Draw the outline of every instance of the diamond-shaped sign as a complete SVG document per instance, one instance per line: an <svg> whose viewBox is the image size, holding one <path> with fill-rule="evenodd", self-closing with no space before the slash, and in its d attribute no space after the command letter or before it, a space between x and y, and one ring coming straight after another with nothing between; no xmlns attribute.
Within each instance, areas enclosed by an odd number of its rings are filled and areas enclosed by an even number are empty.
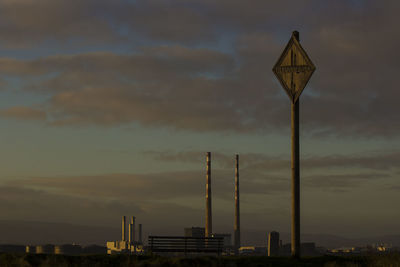
<svg viewBox="0 0 400 267"><path fill-rule="evenodd" d="M294 35L292 36L283 52L274 67L273 71L276 76L294 104L296 102L302 92L316 68Z"/></svg>

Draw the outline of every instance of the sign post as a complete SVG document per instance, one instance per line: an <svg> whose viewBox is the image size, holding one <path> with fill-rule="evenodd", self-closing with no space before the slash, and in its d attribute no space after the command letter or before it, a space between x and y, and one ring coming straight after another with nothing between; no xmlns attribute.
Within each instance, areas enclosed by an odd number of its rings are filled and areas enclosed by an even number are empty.
<svg viewBox="0 0 400 267"><path fill-rule="evenodd" d="M316 68L302 47L299 42L299 33L294 31L286 47L277 62L273 68L273 71L288 95L291 101L291 148L292 152L291 161L292 183L292 212L291 235L291 253L293 257L300 258L300 159L299 136L299 97Z"/></svg>

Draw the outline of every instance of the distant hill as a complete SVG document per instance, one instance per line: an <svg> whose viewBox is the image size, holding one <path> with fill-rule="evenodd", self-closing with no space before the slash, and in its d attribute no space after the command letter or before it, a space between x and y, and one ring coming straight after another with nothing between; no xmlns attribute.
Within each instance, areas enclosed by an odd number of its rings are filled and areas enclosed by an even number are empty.
<svg viewBox="0 0 400 267"><path fill-rule="evenodd" d="M361 238L347 238L335 235L323 234L309 234L305 233L301 235L301 242L315 242L317 246L320 246L328 248L334 248L352 246L364 246L368 244L381 243L386 243L391 244L394 246L400 247L400 235L390 235L376 236ZM267 232L254 231L250 231L242 230L242 241L243 245L247 245L266 246L266 236ZM290 243L290 239L291 237L290 233L280 233L280 239L285 243Z"/></svg>
<svg viewBox="0 0 400 267"><path fill-rule="evenodd" d="M0 221L0 244L20 244L24 245L29 244L44 244L49 243L54 244L75 243L83 245L95 244L104 245L106 241L116 240L120 238L120 230L115 228L77 225L64 223L54 223L31 221L30 222L24 221Z"/></svg>

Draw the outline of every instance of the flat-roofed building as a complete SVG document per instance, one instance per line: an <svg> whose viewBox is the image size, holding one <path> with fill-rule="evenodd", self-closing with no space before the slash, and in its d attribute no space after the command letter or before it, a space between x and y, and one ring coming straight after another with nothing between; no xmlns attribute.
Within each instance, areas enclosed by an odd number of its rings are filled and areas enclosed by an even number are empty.
<svg viewBox="0 0 400 267"><path fill-rule="evenodd" d="M45 245L37 245L36 248L36 253L39 254L54 254L54 248L55 246L51 244L47 244Z"/></svg>
<svg viewBox="0 0 400 267"><path fill-rule="evenodd" d="M279 238L279 233L275 231L273 231L269 233L268 238L268 256L278 256L279 254L280 245Z"/></svg>
<svg viewBox="0 0 400 267"><path fill-rule="evenodd" d="M65 244L63 245L56 245L54 248L54 254L71 255L77 255L81 254L82 250L82 248L80 245L70 244Z"/></svg>
<svg viewBox="0 0 400 267"><path fill-rule="evenodd" d="M106 243L107 247L107 254L143 254L144 252L143 245L139 244L133 244L128 242L130 241L123 240L125 241L120 240L122 241L110 241Z"/></svg>
<svg viewBox="0 0 400 267"><path fill-rule="evenodd" d="M228 248L232 247L232 236L231 234L223 233L216 233L212 234L212 237L217 237L215 238L222 237L223 239L223 244L224 248Z"/></svg>
<svg viewBox="0 0 400 267"><path fill-rule="evenodd" d="M184 236L187 237L201 237L201 238L205 237L205 228L203 227L192 227L190 228L184 228Z"/></svg>

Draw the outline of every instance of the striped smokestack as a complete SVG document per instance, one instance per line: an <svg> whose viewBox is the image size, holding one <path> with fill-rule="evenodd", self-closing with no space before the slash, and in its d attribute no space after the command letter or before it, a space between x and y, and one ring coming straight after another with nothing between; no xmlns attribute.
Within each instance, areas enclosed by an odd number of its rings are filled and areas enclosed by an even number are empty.
<svg viewBox="0 0 400 267"><path fill-rule="evenodd" d="M211 237L212 233L212 214L211 195L211 152L207 152L207 157L206 162L207 160L206 181L206 217L205 236L207 237Z"/></svg>
<svg viewBox="0 0 400 267"><path fill-rule="evenodd" d="M235 211L234 232L234 245L235 253L238 254L238 251L240 247L240 208L239 187L239 156L237 153L236 157L235 170Z"/></svg>

